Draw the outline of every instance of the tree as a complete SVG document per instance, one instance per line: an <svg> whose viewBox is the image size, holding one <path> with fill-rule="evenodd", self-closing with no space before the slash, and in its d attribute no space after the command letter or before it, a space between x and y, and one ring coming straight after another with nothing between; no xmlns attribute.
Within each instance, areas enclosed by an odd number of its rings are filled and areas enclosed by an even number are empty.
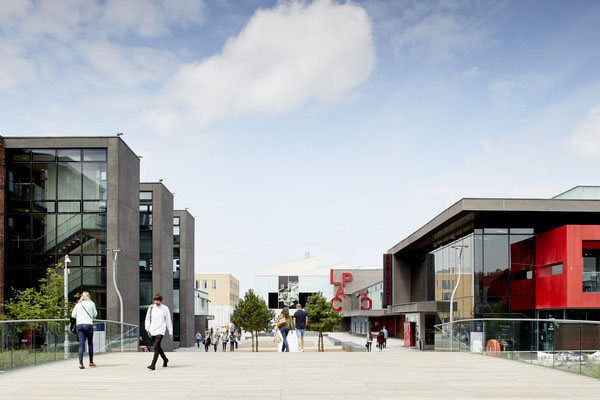
<svg viewBox="0 0 600 400"><path fill-rule="evenodd" d="M341 314L333 310L332 305L321 293L317 293L310 296L307 300L305 308L308 318L308 329L318 331L318 349L320 352L324 351L323 334L324 331L332 331L338 329L342 318Z"/></svg>
<svg viewBox="0 0 600 400"><path fill-rule="evenodd" d="M11 299L4 303L5 318L17 320L50 319L59 319L65 317L65 300L63 296L63 277L50 267L47 271L47 277L39 280L39 288L29 288L22 290L14 290L14 294Z"/></svg>
<svg viewBox="0 0 600 400"><path fill-rule="evenodd" d="M264 300L257 296L251 288L245 293L244 298L239 301L235 308L231 318L232 323L237 327L243 328L246 331L251 332L252 338L252 351L258 352L258 331L269 330L271 321L274 317L273 311L269 310Z"/></svg>

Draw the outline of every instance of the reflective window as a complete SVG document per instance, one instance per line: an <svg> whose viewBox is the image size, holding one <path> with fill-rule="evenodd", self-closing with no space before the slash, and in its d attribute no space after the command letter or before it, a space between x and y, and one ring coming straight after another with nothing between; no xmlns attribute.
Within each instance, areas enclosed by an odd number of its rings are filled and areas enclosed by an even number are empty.
<svg viewBox="0 0 600 400"><path fill-rule="evenodd" d="M81 161L81 150L79 149L59 149L57 152L59 162L60 161L64 161L68 162L75 161Z"/></svg>
<svg viewBox="0 0 600 400"><path fill-rule="evenodd" d="M57 192L59 200L77 200L81 199L81 190L82 186L81 173L81 163L58 163L58 183Z"/></svg>
<svg viewBox="0 0 600 400"><path fill-rule="evenodd" d="M586 249L584 248L582 254L583 258L582 263L583 263L582 292L600 292L600 249Z"/></svg>
<svg viewBox="0 0 600 400"><path fill-rule="evenodd" d="M100 317L106 318L106 290L102 271L83 273L81 267L105 268L106 234L106 206L104 202L107 184L106 149L32 149L6 149L7 164L6 171L7 184L6 209L6 276L13 276L15 268L27 268L31 272L20 277L19 284L29 287L36 286L38 277L48 267L64 262L64 256L68 254L71 260L70 266L70 296L88 289L96 300ZM87 199L96 201L83 203L84 193ZM82 153L87 155L82 162Z"/></svg>
<svg viewBox="0 0 600 400"><path fill-rule="evenodd" d="M54 149L34 149L31 151L32 155L33 161L47 161L54 162L56 159L56 150Z"/></svg>

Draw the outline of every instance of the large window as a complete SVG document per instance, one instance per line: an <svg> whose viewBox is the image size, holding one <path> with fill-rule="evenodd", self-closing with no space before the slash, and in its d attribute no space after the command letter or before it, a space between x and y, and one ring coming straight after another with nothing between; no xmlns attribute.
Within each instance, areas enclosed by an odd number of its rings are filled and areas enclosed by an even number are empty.
<svg viewBox="0 0 600 400"><path fill-rule="evenodd" d="M583 267L582 288L583 292L600 292L600 249L583 249Z"/></svg>
<svg viewBox="0 0 600 400"><path fill-rule="evenodd" d="M106 233L107 149L6 149L7 166L6 173L6 253L7 287L18 289L36 286L38 279L45 277L47 269L62 265L66 254L70 257L69 294L71 300L84 290L90 291L98 309L100 318L106 318Z"/></svg>

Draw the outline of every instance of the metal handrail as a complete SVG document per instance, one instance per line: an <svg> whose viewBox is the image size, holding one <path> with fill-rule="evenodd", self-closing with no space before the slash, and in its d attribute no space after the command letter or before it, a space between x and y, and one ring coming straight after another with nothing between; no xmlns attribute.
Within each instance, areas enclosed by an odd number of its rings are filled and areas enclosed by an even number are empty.
<svg viewBox="0 0 600 400"><path fill-rule="evenodd" d="M0 324L7 323L26 323L49 322L69 322L69 319L65 319L63 318L61 319L42 319L20 320L0 320ZM118 324L122 324L118 321L98 319L94 319L94 322L108 322ZM136 328L139 325L127 323L123 323L123 325L124 325Z"/></svg>
<svg viewBox="0 0 600 400"><path fill-rule="evenodd" d="M516 321L539 322L553 322L558 324L563 323L567 323L590 324L599 325L600 321L579 320L561 319L553 319L555 318L547 319L523 318L477 318L473 319L466 319L456 320L452 322L447 322L435 325L435 327L441 327L446 326L451 324L455 324L465 322L491 321Z"/></svg>

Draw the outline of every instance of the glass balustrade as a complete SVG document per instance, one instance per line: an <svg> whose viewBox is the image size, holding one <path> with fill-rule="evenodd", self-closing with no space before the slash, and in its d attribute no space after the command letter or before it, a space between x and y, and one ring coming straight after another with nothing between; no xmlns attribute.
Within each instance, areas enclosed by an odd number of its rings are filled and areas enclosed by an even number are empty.
<svg viewBox="0 0 600 400"><path fill-rule="evenodd" d="M600 322L594 321L523 319L470 319L435 325L435 351L475 353L492 357L503 358L551 368L559 369L600 379Z"/></svg>
<svg viewBox="0 0 600 400"><path fill-rule="evenodd" d="M76 335L68 331L69 320L30 320L28 321L0 321L0 371L6 371L17 368L36 365L43 363L73 358L77 358L79 344ZM123 346L123 351L134 352L138 350L138 326L130 324L121 324L115 321L95 320L94 325L94 356L109 352L121 352L121 342Z"/></svg>

